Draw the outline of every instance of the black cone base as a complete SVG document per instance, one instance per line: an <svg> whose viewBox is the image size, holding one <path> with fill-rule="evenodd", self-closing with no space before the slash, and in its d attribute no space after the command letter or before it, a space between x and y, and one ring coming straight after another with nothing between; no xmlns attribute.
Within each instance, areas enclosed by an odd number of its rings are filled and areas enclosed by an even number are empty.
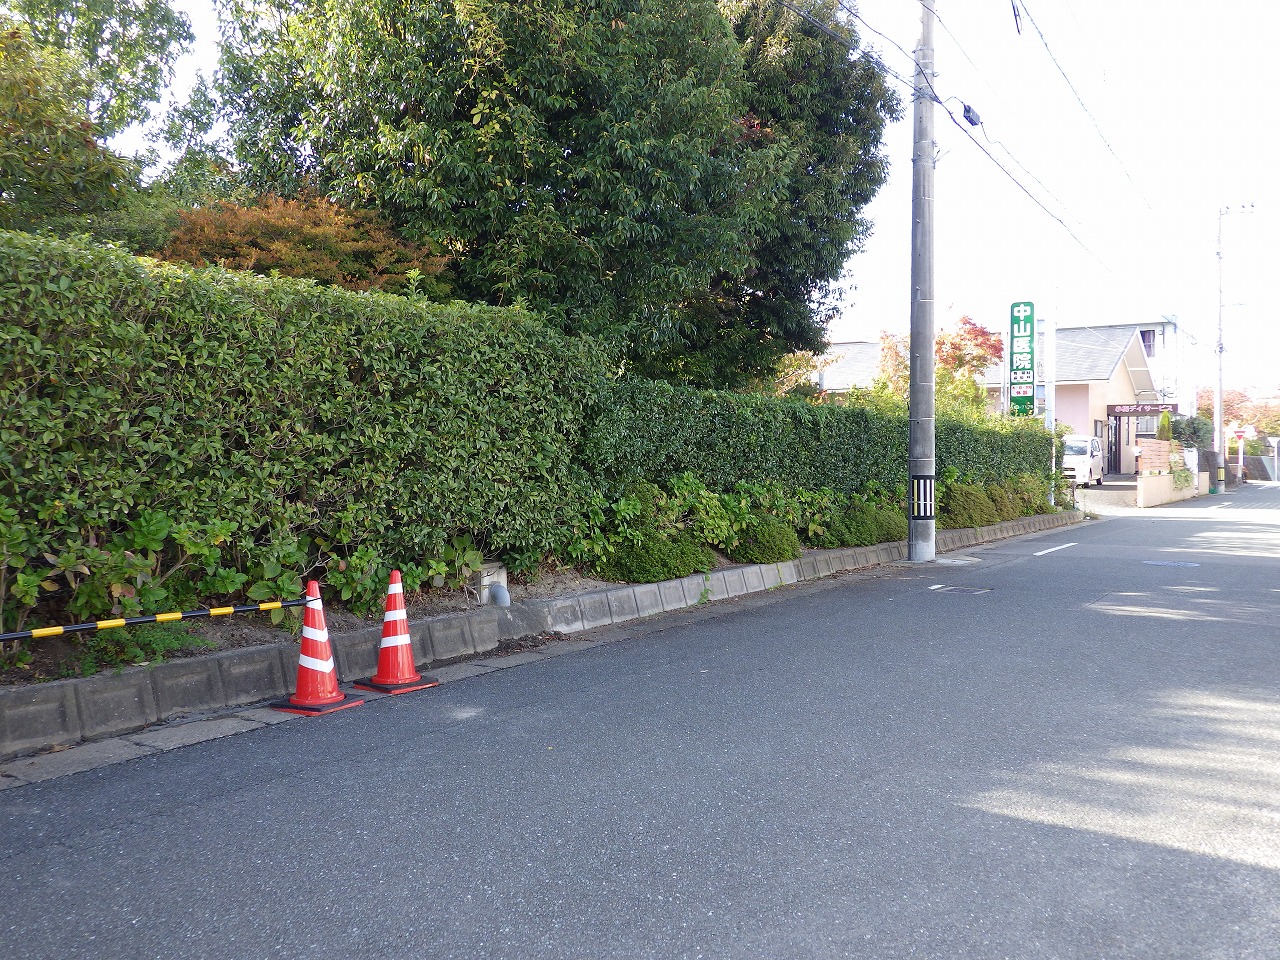
<svg viewBox="0 0 1280 960"><path fill-rule="evenodd" d="M382 683L374 681L373 677L358 679L351 684L356 688L360 689L391 694L407 693L440 685L437 677L423 675L416 680L399 683Z"/></svg>
<svg viewBox="0 0 1280 960"><path fill-rule="evenodd" d="M315 716L327 714L363 704L364 698L351 694L345 694L342 700L320 705L310 706L298 705L288 698L272 702L268 706L272 709L307 716Z"/></svg>

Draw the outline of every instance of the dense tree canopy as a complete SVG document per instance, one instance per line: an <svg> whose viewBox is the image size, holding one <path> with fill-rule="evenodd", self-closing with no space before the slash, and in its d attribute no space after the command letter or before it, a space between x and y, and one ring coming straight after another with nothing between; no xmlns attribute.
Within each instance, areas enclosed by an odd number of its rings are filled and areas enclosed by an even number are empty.
<svg viewBox="0 0 1280 960"><path fill-rule="evenodd" d="M728 387L769 372L784 353L823 345L826 311L823 295L867 230L859 212L885 178L879 136L897 104L873 70L840 43L765 2L690 0L675 18L663 0L218 0L226 18L219 87L224 107L233 118L234 153L249 184L287 196L311 186L354 207L374 207L410 236L443 244L453 255L460 294L497 303L525 300L568 330L602 334L619 343L640 371ZM803 0L805 6L855 44L829 0Z"/></svg>
<svg viewBox="0 0 1280 960"><path fill-rule="evenodd" d="M93 123L75 107L73 91L76 87L76 62L59 51L38 46L25 26L0 15L0 227L35 226L51 217L88 212L112 205L129 183L129 165L96 142Z"/></svg>
<svg viewBox="0 0 1280 960"><path fill-rule="evenodd" d="M299 40L307 11L320 7L314 0L214 0L220 16L222 35L219 69L212 93L217 103L196 104L195 117L203 113L206 126L212 126L211 110L230 122L228 153L235 159L241 180L253 192L290 197L319 189L321 183L316 171L317 159L303 128L303 117L321 98L319 87L303 58Z"/></svg>
<svg viewBox="0 0 1280 960"><path fill-rule="evenodd" d="M780 195L758 227L746 270L718 275L707 295L693 300L682 313L682 340L650 363L650 372L674 379L732 387L775 366L782 355L794 351L819 351L824 347L827 321L833 309L832 286L871 229L861 213L887 177L887 162L880 149L883 126L899 112L897 99L873 64L854 55L859 39L833 0L804 0L794 5L826 27L828 34L795 12L768 0L721 0L720 6L740 45L750 86L743 123L753 144L780 146L784 158Z"/></svg>
<svg viewBox="0 0 1280 960"><path fill-rule="evenodd" d="M777 194L782 151L749 143L740 120L748 88L738 51L713 0L691 0L676 19L665 0L497 0L487 3L422 4L405 0L331 2L308 25L307 63L323 83L322 97L309 114L311 133L330 192L352 204L374 206L414 234L456 244L459 280L472 295L500 303L524 298L571 330L619 336L637 350L671 339L671 307L706 288L715 271L742 271L763 213Z"/></svg>
<svg viewBox="0 0 1280 960"><path fill-rule="evenodd" d="M188 18L172 9L166 0L0 0L0 11L7 10L27 24L39 45L64 51L79 58L82 84L78 92L82 110L104 136L109 138L131 123L145 121L172 75L173 64L193 39Z"/></svg>

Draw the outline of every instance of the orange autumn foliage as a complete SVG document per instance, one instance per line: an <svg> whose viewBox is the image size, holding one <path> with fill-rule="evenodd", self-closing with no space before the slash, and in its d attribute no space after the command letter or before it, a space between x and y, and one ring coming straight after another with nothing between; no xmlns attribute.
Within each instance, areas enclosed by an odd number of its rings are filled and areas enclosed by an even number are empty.
<svg viewBox="0 0 1280 960"><path fill-rule="evenodd" d="M338 286L357 291L374 289L395 293L415 292L434 300L450 299L446 270L449 258L436 248L415 244L400 238L384 220L372 213L347 209L322 198L286 200L271 195L249 207L223 202L181 213L180 223L166 247L155 255L158 259L201 266L218 265L229 269L312 279L324 286Z"/></svg>

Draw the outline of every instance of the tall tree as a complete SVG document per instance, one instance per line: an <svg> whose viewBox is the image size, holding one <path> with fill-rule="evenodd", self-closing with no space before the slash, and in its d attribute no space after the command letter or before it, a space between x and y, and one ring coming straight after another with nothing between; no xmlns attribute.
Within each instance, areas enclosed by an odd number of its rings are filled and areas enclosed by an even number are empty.
<svg viewBox="0 0 1280 960"><path fill-rule="evenodd" d="M1247 422L1246 412L1251 402L1249 395L1245 392L1233 389L1226 389L1223 393L1222 407L1224 424L1237 420ZM1202 387L1197 390L1196 401L1198 415L1212 422L1214 417L1215 392L1212 388Z"/></svg>
<svg viewBox="0 0 1280 960"><path fill-rule="evenodd" d="M235 159L240 180L254 192L292 198L319 190L322 184L317 169L319 161L304 127L304 116L324 98L313 69L309 71L299 37L310 13L318 17L320 4L313 0L215 0L222 32L218 72L214 82L217 118L230 122L228 153ZM208 113L209 102L196 107Z"/></svg>
<svg viewBox="0 0 1280 960"><path fill-rule="evenodd" d="M981 409L986 405L986 392L982 377L985 371L1003 358L1003 342L999 336L965 315L957 321L954 329L940 332L935 339L935 389L938 400L966 408ZM876 385L879 390L906 398L909 388L909 367L910 345L908 337L886 333L881 334L881 353Z"/></svg>
<svg viewBox="0 0 1280 960"><path fill-rule="evenodd" d="M25 25L0 17L0 227L27 227L40 224L52 217L81 214L111 206L129 185L131 174L128 163L96 142L93 124L72 103L77 82L76 62L59 51L44 49L35 43Z"/></svg>
<svg viewBox="0 0 1280 960"><path fill-rule="evenodd" d="M820 351L825 345L827 323L836 305L832 288L871 230L862 212L886 179L888 163L880 148L885 124L899 115L899 101L874 63L858 54L859 37L835 0L798 0L786 7L768 0L720 0L720 6L742 51L751 86L742 123L745 140L756 147L784 150L782 190L754 237L747 270L719 274L707 296L688 302L680 312L682 340L653 361L653 371L674 379L730 387L766 374L784 355L793 351Z"/></svg>
<svg viewBox="0 0 1280 960"><path fill-rule="evenodd" d="M525 300L571 331L605 334L621 341L632 356L641 356L675 337L674 312L687 300L706 293L715 274L743 272L764 214L775 199L785 156L776 144L750 144L742 122L748 89L740 50L713 0L689 0L676 18L663 0L271 0L268 18L253 19L246 3L239 12L247 26L237 32L297 65L288 91L264 79L243 81L246 130L266 131L303 177L351 207L375 207L415 239L439 241L453 254L460 293L495 302Z"/></svg>
<svg viewBox="0 0 1280 960"><path fill-rule="evenodd" d="M166 0L0 0L0 10L5 10L26 22L38 44L72 53L81 59L84 74L83 109L102 135L109 138L132 123L148 120L153 105L172 76L174 63L193 39L188 18L172 9Z"/></svg>

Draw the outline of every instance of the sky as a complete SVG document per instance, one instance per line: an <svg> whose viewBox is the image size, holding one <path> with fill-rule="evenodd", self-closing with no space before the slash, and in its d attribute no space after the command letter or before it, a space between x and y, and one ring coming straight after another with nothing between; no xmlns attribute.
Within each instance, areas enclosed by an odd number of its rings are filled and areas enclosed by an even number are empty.
<svg viewBox="0 0 1280 960"><path fill-rule="evenodd" d="M1205 387L1216 383L1219 304L1218 228L1222 228L1223 365L1226 388L1248 388L1257 395L1280 395L1280 338L1271 333L1269 282L1280 257L1280 195L1268 116L1280 90L1270 59L1275 20L1270 0L1222 0L1209 4L1177 0L1156 4L1134 0L1018 0L1024 11L1019 35L1010 0L936 0L934 87L949 112L1050 212L1041 209L936 105L933 127L939 155L935 175L935 322L940 329L966 314L993 330L1006 328L1011 302L1033 301L1038 315L1066 325L1175 319L1198 341L1196 378ZM910 89L894 80L904 99L904 118L886 133L891 178L867 210L875 232L848 265L849 299L830 331L832 340L875 339L881 331L909 331L912 122ZM894 72L909 80L921 27L920 0L862 0L857 6L862 37ZM965 102L979 113L983 126L972 128L960 118Z"/></svg>
<svg viewBox="0 0 1280 960"><path fill-rule="evenodd" d="M1171 316L1197 340L1199 370L1190 371L1204 387L1216 384L1219 305L1218 229L1222 230L1223 369L1227 388L1280 396L1280 336L1271 335L1269 266L1280 263L1280 190L1269 117L1280 91L1271 59L1275 0L1165 0L1022 0L1021 34L1015 24L1012 0L936 0L934 88L944 104L934 107L935 170L935 321L940 331L966 314L994 331L1006 328L1012 302L1033 301L1038 315L1064 325L1152 321ZM856 28L888 67L909 83L893 82L903 98L903 119L888 128L883 148L890 161L890 179L866 211L873 233L847 266L845 304L829 331L831 340L876 340L882 331L908 333L910 302L913 51L921 34L921 0L842 0L861 17ZM179 66L175 94L189 87L197 68L210 75L216 65L217 25L210 0L172 0L192 20L197 46ZM977 110L983 125L972 128L960 118L965 103Z"/></svg>

